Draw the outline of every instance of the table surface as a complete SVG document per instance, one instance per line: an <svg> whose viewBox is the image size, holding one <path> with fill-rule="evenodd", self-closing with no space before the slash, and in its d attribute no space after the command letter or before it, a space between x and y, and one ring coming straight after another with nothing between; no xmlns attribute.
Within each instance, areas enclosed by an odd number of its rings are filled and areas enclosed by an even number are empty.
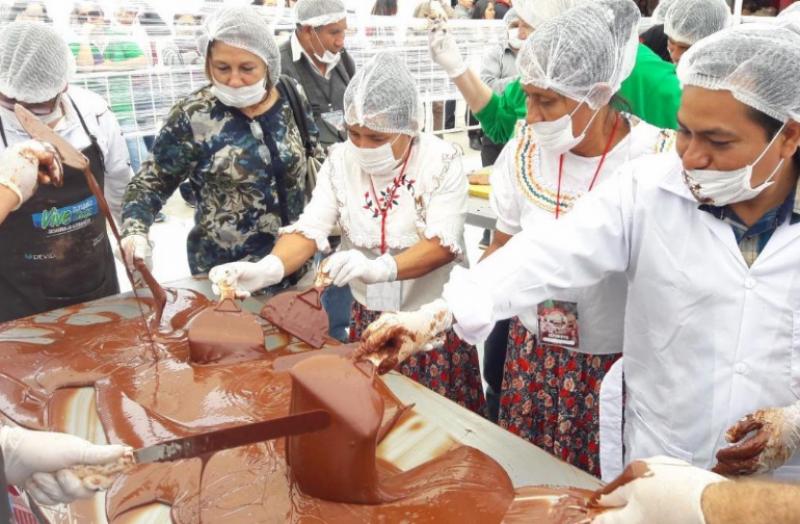
<svg viewBox="0 0 800 524"><path fill-rule="evenodd" d="M494 230L497 217L491 207L488 199L472 196L468 198L468 209L466 221L467 224L485 229Z"/></svg>

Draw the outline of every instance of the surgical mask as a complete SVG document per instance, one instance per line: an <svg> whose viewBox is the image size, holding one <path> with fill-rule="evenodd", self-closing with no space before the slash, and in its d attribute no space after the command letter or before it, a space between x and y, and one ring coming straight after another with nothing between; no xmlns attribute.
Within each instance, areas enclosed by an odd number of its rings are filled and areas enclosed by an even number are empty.
<svg viewBox="0 0 800 524"><path fill-rule="evenodd" d="M518 28L509 28L508 31L508 42L509 46L517 50L521 49L525 41L525 40L519 38L518 32Z"/></svg>
<svg viewBox="0 0 800 524"><path fill-rule="evenodd" d="M64 112L62 108L61 99L61 94L57 98L53 111L47 114L41 115L36 115L40 120L46 124L51 125L57 122L64 116Z"/></svg>
<svg viewBox="0 0 800 524"><path fill-rule="evenodd" d="M314 52L314 55L316 59L330 67L335 67L339 62L341 58L341 53L333 53L326 48L322 43L316 30L317 29L312 29L312 30L316 37L320 46L325 50L322 56Z"/></svg>
<svg viewBox="0 0 800 524"><path fill-rule="evenodd" d="M241 109L255 105L261 102L265 97L267 93L265 85L265 80L263 80L251 85L239 87L231 87L214 81L210 92L221 101L225 105Z"/></svg>
<svg viewBox="0 0 800 524"><path fill-rule="evenodd" d="M573 136L572 125L572 117L583 102L581 101L572 113L565 115L553 121L542 121L531 124L538 145L549 152L560 155L570 151L584 140L586 133L599 111L595 111L592 117L583 130L578 136Z"/></svg>
<svg viewBox="0 0 800 524"><path fill-rule="evenodd" d="M393 173L400 163L395 157L392 148L393 144L399 137L394 141L382 145L376 148L362 148L355 145L348 139L345 146L349 152L356 160L362 170L369 175L376 176L380 176Z"/></svg>
<svg viewBox="0 0 800 524"><path fill-rule="evenodd" d="M62 100L62 95L58 94L53 111L46 114L41 114L33 113L37 118L46 124L51 125L64 117L64 113L61 102ZM0 119L2 119L4 125L11 128L22 129L22 127L18 120L14 111L1 106L0 107Z"/></svg>
<svg viewBox="0 0 800 524"><path fill-rule="evenodd" d="M751 184L754 166L763 158L781 132L779 131L754 162L741 168L728 171L692 169L684 170L684 181L696 199L702 204L708 204L716 206L721 206L750 200L756 197L765 189L774 183L773 179L784 163L784 158L780 161L772 172L763 183L754 188Z"/></svg>

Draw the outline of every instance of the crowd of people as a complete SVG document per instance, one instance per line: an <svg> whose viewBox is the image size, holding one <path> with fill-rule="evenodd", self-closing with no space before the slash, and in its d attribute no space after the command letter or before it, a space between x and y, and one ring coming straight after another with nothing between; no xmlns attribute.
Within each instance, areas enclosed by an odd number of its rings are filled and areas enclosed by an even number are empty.
<svg viewBox="0 0 800 524"><path fill-rule="evenodd" d="M639 35L640 12L633 0L532 0L459 2L430 9L429 53L457 88L482 129L482 164L490 167L491 207L498 219L480 262L468 268L464 238L469 185L460 148L424 130L423 104L416 82L400 54L381 51L358 69L347 50L348 13L342 0L299 0L292 6L296 28L279 44L268 21L251 6L221 7L203 19L192 13L175 15L175 48L152 50L135 29L145 27L142 10L120 8L115 17L130 41L106 38L111 30L98 6L84 1L74 8L76 36L69 39L42 22L49 15L31 2L0 30L0 296L0 322L118 293L112 249L96 202L79 171L63 167L51 147L28 139L13 110L21 103L86 155L121 227L123 262L153 264L149 230L167 200L178 188L194 202L195 224L185 241L190 269L244 297L297 285L318 255L325 257L319 269L331 284L323 295L333 337L360 343L360 356L380 362L380 371L396 370L584 471L610 481L632 462L644 460L653 474L621 487L599 502L613 508L594 522L734 522L794 522L799 488L780 481L800 481L800 366L800 280L794 256L800 249L800 9L791 8L770 22L736 25L724 0L664 0L651 30ZM209 83L175 103L149 145L146 160L133 168L120 124L126 109L69 83L74 68L128 67L168 57L173 64L201 63ZM2 427L0 441L7 479L47 505L85 496L64 467L115 460L124 447L95 448L79 439ZM503 19L507 30L503 43L487 48L480 72L468 67L446 17ZM54 443L47 461L31 459L27 438ZM772 476L773 482L727 481L754 474ZM379 2L374 9L389 13L397 3ZM485 344L482 368L475 344Z"/></svg>

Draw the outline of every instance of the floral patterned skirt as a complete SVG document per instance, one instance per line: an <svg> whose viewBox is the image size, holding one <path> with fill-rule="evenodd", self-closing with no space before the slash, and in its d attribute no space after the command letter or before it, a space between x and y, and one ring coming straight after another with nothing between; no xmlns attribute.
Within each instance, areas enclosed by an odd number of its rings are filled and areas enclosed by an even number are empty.
<svg viewBox="0 0 800 524"><path fill-rule="evenodd" d="M567 462L595 476L600 477L599 444L599 395L601 382L608 370L622 354L595 355L573 352L559 346L537 344L536 334L530 332L516 316L511 320L499 413L499 424L503 427Z"/></svg>
<svg viewBox="0 0 800 524"><path fill-rule="evenodd" d="M409 357L395 369L401 373L445 397L474 412L484 415L485 403L480 373L478 352L475 347L461 340L453 330L449 330L443 347ZM352 342L359 340L363 332L369 324L377 319L381 313L369 310L358 302L353 303L350 337Z"/></svg>

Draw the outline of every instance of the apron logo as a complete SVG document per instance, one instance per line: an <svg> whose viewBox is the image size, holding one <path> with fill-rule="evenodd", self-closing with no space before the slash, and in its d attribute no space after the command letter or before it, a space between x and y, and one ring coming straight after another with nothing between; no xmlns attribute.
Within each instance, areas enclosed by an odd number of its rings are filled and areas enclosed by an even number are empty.
<svg viewBox="0 0 800 524"><path fill-rule="evenodd" d="M57 229L63 229L68 230L77 229L86 225L93 217L98 215L99 209L96 198L92 196L84 200L75 204L67 206L61 208L53 207L32 215L32 220L35 228L50 232ZM72 228L69 226L77 226Z"/></svg>

